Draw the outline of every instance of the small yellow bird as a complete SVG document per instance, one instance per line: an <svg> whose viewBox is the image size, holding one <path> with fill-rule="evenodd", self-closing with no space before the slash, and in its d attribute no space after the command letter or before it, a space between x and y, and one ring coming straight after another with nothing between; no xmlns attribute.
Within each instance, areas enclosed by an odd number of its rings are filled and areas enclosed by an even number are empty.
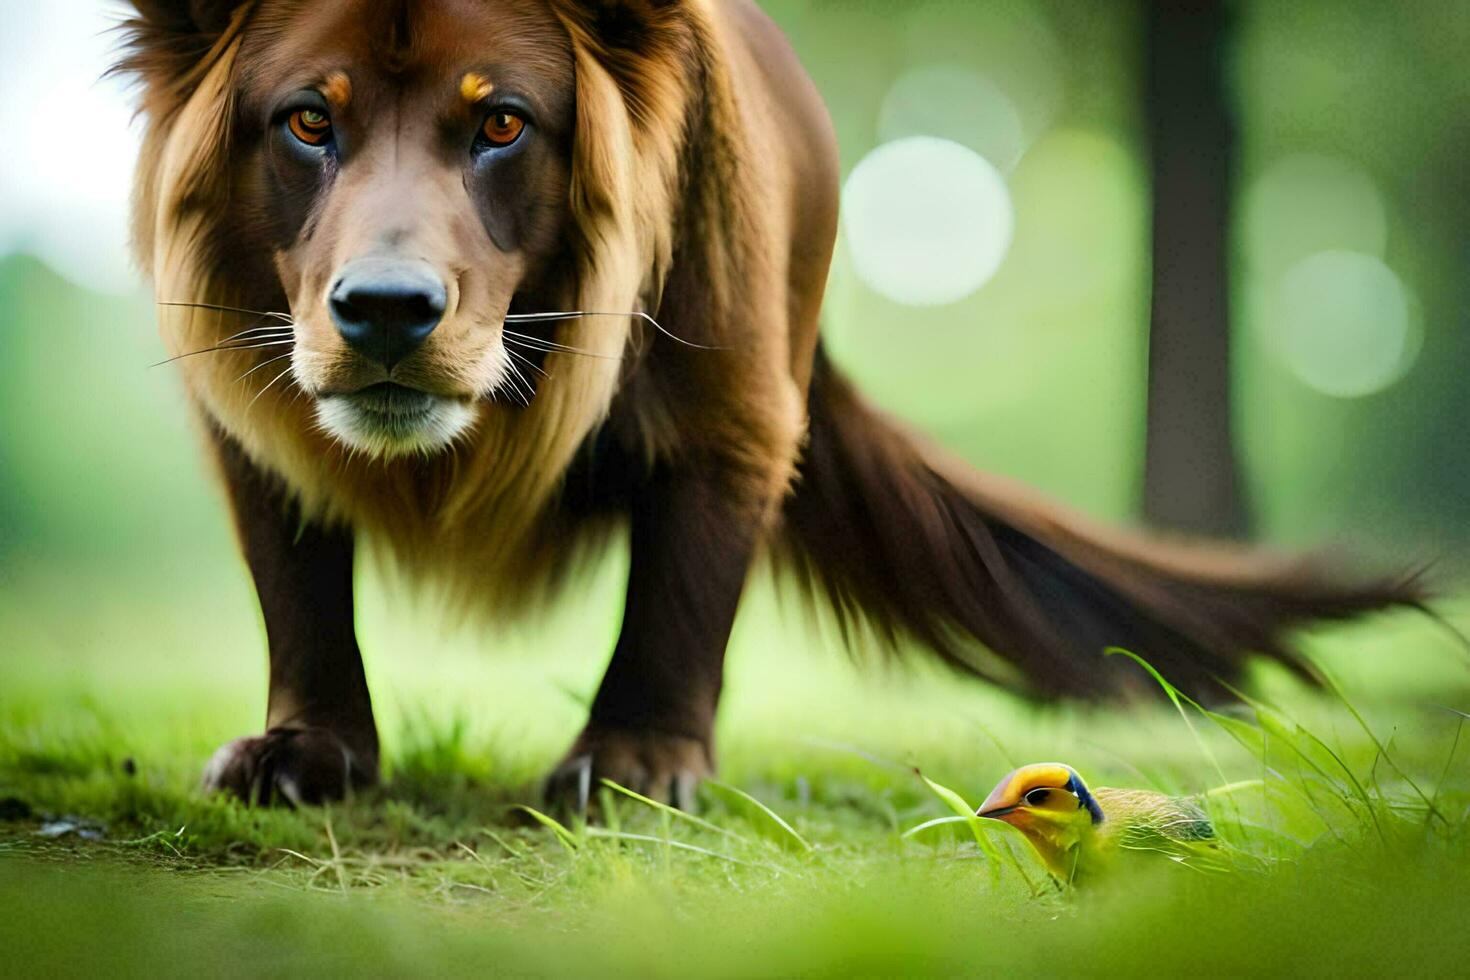
<svg viewBox="0 0 1470 980"><path fill-rule="evenodd" d="M1023 766L1003 778L977 812L977 816L1003 821L1018 830L1033 847L1051 874L1060 882L1069 884L1093 877L1110 867L1120 850L1154 852L1182 864L1204 869L1224 867L1224 854L1207 814L1195 801L1151 791L1100 787L1091 791L1076 770L1062 763L1042 763Z"/></svg>

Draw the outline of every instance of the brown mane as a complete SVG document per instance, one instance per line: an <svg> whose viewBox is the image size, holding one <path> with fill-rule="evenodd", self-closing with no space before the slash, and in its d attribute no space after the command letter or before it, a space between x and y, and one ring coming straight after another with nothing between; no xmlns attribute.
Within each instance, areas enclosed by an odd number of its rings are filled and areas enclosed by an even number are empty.
<svg viewBox="0 0 1470 980"><path fill-rule="evenodd" d="M544 590L559 567L551 552L564 550L570 528L547 510L578 448L605 419L620 382L619 360L628 344L647 343L636 320L571 320L558 330L556 342L599 356L551 353L535 402L523 412L492 408L469 440L441 458L382 461L360 458L327 438L284 384L262 394L274 371L256 372L245 386L235 380L264 358L253 353L181 360L186 385L208 416L298 495L306 516L350 524L386 545L378 551L410 581L438 584L462 611L486 606L509 612ZM553 4L572 41L577 64L578 135L573 160L571 204L577 290L563 299L566 310L656 309L665 284L681 214L708 227L739 223L736 164L688 140L689 133L717 131L710 121L732 114L708 24L697 5L658 16L634 37L607 36L599 19L571 0ZM217 267L214 222L228 210L231 106L240 38L256 4L240 5L212 45L178 44L161 53L146 24L134 27L133 53L119 67L144 77L149 131L137 171L135 245L140 265L152 272L164 302L235 306L240 293ZM241 327L240 318L217 309L161 308L161 326L171 357L212 346ZM656 407L636 419L651 457L668 450L673 438ZM713 296L730 297L729 264L714 260L701 273Z"/></svg>

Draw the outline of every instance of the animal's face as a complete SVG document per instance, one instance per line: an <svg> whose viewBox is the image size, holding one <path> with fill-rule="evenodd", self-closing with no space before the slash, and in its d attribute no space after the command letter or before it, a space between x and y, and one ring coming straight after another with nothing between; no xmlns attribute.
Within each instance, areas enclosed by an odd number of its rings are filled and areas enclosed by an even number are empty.
<svg viewBox="0 0 1470 980"><path fill-rule="evenodd" d="M979 809L976 815L1006 822L1032 838L1058 839L1065 838L1075 839L1076 833L1103 819L1102 812L1079 775L1069 767L1058 763L1043 763L1024 766L1003 778Z"/></svg>
<svg viewBox="0 0 1470 980"><path fill-rule="evenodd" d="M474 424L476 405L507 383L512 371L501 328L514 299L537 309L536 290L553 276L566 235L575 93L571 42L543 0L413 3L308 3L273 0L255 10L242 41L237 73L232 194L222 226L227 254L245 251L288 302L296 330L291 368L325 428L350 446L383 455L440 448Z"/></svg>

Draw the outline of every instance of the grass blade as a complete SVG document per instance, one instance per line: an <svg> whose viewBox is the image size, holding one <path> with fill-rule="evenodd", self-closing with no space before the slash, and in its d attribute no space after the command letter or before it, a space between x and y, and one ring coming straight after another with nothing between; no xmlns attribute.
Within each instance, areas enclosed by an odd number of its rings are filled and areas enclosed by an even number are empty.
<svg viewBox="0 0 1470 980"><path fill-rule="evenodd" d="M590 837L630 842L658 844L662 847L686 851L717 859L738 865L756 867L767 867L779 871L775 866L756 863L692 844L663 837L610 830L597 827L588 827L586 833Z"/></svg>
<svg viewBox="0 0 1470 980"><path fill-rule="evenodd" d="M574 852L579 848L579 843L575 835L562 824L552 817L527 805L519 804L512 808L522 811L553 832L556 838L568 852Z"/></svg>
<svg viewBox="0 0 1470 980"><path fill-rule="evenodd" d="M685 811L642 795L609 779L604 778L600 781L605 787L639 802L666 816L681 820L705 830L748 843L742 836Z"/></svg>
<svg viewBox="0 0 1470 980"><path fill-rule="evenodd" d="M1265 785L1264 779L1248 779L1234 782L1215 787L1205 791L1201 795L1207 798L1216 798L1230 795L1248 789L1264 789Z"/></svg>
<svg viewBox="0 0 1470 980"><path fill-rule="evenodd" d="M955 815L930 819L906 831L900 836L904 839L910 839L927 830L940 826L951 825L959 823L968 823L968 818Z"/></svg>
<svg viewBox="0 0 1470 980"><path fill-rule="evenodd" d="M1228 781L1221 766L1213 753L1195 728L1184 708L1185 702L1213 721L1213 713L1204 708L1177 688L1149 663L1139 655L1120 647L1108 647L1104 652L1106 656L1121 655L1131 660L1144 669L1168 696L1203 753L1209 760L1223 783ZM1229 732L1234 733L1231 728L1221 725Z"/></svg>
<svg viewBox="0 0 1470 980"><path fill-rule="evenodd" d="M1348 698L1335 678L1328 671L1322 670L1322 675L1330 692L1346 707L1361 729L1373 743L1382 757L1394 771L1414 792L1424 802L1430 815L1439 819L1447 827L1452 827L1451 822L1439 811L1434 802L1398 764L1392 757L1387 746L1377 736L1357 708Z"/></svg>
<svg viewBox="0 0 1470 980"><path fill-rule="evenodd" d="M959 817L964 819L982 852L998 867L1001 856L999 850L990 837L980 818L975 813L975 808L971 806L956 792L918 773L926 785Z"/></svg>
<svg viewBox="0 0 1470 980"><path fill-rule="evenodd" d="M814 851L812 845L785 820L756 798L733 786L714 780L706 780L705 785L744 804L746 808L759 814L765 819L756 826L770 828L765 835L785 847L807 853Z"/></svg>
<svg viewBox="0 0 1470 980"><path fill-rule="evenodd" d="M915 770L928 787L948 805L958 819L962 819L970 829L972 835L986 858L991 871L992 883L998 883L1001 868L1002 848L990 839L985 819L976 815L976 810L956 792L926 777L922 773ZM1041 891L1026 872L1020 860L1008 845L1002 850L1023 881L1033 897L1040 895Z"/></svg>

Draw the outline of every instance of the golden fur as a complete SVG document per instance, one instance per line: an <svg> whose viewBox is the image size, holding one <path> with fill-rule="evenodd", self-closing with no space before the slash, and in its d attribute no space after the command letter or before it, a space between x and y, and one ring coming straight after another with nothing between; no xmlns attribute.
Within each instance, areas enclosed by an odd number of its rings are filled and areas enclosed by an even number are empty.
<svg viewBox="0 0 1470 980"><path fill-rule="evenodd" d="M443 459L376 459L352 451L321 430L308 403L276 366L265 364L274 349L180 359L187 390L201 412L237 441L257 464L276 474L300 497L306 515L346 523L379 541L410 578L447 584L461 605L523 599L543 583L553 557L544 524L547 505L577 449L606 416L620 382L619 359L634 336L634 320L570 320L558 330L557 342L602 356L551 353L536 398L528 408L483 404L475 427ZM555 5L573 44L577 76L577 130L570 205L580 241L579 291L565 300L569 311L656 310L670 262L684 123L693 93L660 65L617 63L569 3ZM251 12L244 4L191 76L177 85L175 106L150 108L152 125L137 179L139 258L153 273L161 302L233 306L241 302L238 292L209 275L202 241L221 193L242 29ZM215 346L242 326L240 317L214 310L165 305L159 318L166 347L175 356ZM718 126L738 118L721 56L716 18L706 4L692 4L709 62L705 93ZM775 486L790 480L802 423L799 391L794 383L775 395L772 422L785 464L756 478ZM749 206L758 193L740 187L760 148L731 143L727 172L700 175L733 206ZM651 458L667 451L680 439L666 404L639 414L635 426ZM330 370L333 351L314 351L299 339L293 370ZM737 283L708 283L727 306L756 299ZM724 215L734 226L756 234L764 230L758 215ZM783 343L746 352L742 356L791 359ZM648 74L631 81L614 78L608 67ZM754 469L770 470L763 452Z"/></svg>

